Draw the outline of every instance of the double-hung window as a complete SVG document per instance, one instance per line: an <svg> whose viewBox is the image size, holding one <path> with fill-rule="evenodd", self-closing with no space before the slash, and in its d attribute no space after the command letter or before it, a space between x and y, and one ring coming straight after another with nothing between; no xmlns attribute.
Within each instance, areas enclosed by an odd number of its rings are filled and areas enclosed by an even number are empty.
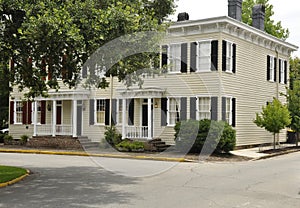
<svg viewBox="0 0 300 208"><path fill-rule="evenodd" d="M99 124L105 124L105 112L106 100L104 99L97 99L96 102L96 123Z"/></svg>
<svg viewBox="0 0 300 208"><path fill-rule="evenodd" d="M32 106L33 111L30 113L32 113L31 115L33 119L35 115L34 114L36 110L37 112L37 119L36 123L39 124L41 124L41 118L42 106L41 101L36 101L37 103L37 109L35 109L35 104L33 101ZM34 122L34 120L31 121Z"/></svg>
<svg viewBox="0 0 300 208"><path fill-rule="evenodd" d="M222 71L233 73L237 72L236 71L236 44L233 43L228 41L223 40L222 43Z"/></svg>
<svg viewBox="0 0 300 208"><path fill-rule="evenodd" d="M275 57L271 56L267 56L267 80L272 82L276 82L276 61L277 61Z"/></svg>
<svg viewBox="0 0 300 208"><path fill-rule="evenodd" d="M211 41L201 41L203 42L199 42L198 53L198 71L210 71L211 69Z"/></svg>
<svg viewBox="0 0 300 208"><path fill-rule="evenodd" d="M181 70L181 44L172 44L170 45L169 60L169 68L170 72L180 72Z"/></svg>
<svg viewBox="0 0 300 208"><path fill-rule="evenodd" d="M174 98L168 98L168 124L171 125L175 125L180 119L180 99Z"/></svg>
<svg viewBox="0 0 300 208"><path fill-rule="evenodd" d="M20 124L22 123L23 119L23 102L21 101L16 101L15 107L16 105L15 114L15 123Z"/></svg>
<svg viewBox="0 0 300 208"><path fill-rule="evenodd" d="M222 120L227 122L228 124L233 126L234 127L235 127L236 121L236 98L228 97L222 97Z"/></svg>
<svg viewBox="0 0 300 208"><path fill-rule="evenodd" d="M197 120L210 119L211 117L211 101L210 97L198 97L197 108Z"/></svg>
<svg viewBox="0 0 300 208"><path fill-rule="evenodd" d="M283 84L287 84L287 61L280 59L279 60L279 82Z"/></svg>

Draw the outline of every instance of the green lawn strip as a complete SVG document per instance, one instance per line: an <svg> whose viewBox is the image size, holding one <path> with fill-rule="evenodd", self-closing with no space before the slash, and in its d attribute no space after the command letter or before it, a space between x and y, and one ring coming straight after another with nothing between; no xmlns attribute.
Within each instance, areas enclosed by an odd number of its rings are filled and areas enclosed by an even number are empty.
<svg viewBox="0 0 300 208"><path fill-rule="evenodd" d="M3 166L0 165L0 183L5 183L15 179L24 175L27 173L27 170L22 168L17 167Z"/></svg>

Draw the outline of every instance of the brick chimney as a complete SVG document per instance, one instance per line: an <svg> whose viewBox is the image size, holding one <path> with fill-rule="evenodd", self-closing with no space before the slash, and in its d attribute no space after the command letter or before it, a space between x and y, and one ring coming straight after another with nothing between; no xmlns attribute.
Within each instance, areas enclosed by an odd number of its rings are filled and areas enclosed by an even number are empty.
<svg viewBox="0 0 300 208"><path fill-rule="evenodd" d="M181 13L179 13L178 16L178 21L177 19L178 22L183 21L189 20L189 14L185 12Z"/></svg>
<svg viewBox="0 0 300 208"><path fill-rule="evenodd" d="M242 6L243 0L228 0L228 16L235 19L239 21L241 21L242 17Z"/></svg>
<svg viewBox="0 0 300 208"><path fill-rule="evenodd" d="M257 4L259 5L255 5L252 10L252 26L263 31L265 30L264 22L265 20L265 6L261 4Z"/></svg>

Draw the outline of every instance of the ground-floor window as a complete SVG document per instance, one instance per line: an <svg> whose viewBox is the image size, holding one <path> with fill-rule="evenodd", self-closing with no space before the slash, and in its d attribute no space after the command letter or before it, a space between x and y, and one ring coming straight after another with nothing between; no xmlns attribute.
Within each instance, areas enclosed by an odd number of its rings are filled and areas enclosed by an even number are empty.
<svg viewBox="0 0 300 208"><path fill-rule="evenodd" d="M168 98L168 124L170 125L174 125L178 122L180 121L180 99L178 98Z"/></svg>
<svg viewBox="0 0 300 208"><path fill-rule="evenodd" d="M105 102L106 102L105 99L97 99L96 102L96 123L99 124L105 124L105 105L106 107Z"/></svg>
<svg viewBox="0 0 300 208"><path fill-rule="evenodd" d="M15 123L22 123L23 119L23 102L21 101L16 101L16 105L15 116Z"/></svg>
<svg viewBox="0 0 300 208"><path fill-rule="evenodd" d="M197 120L210 119L211 117L211 101L210 97L198 97L197 108Z"/></svg>

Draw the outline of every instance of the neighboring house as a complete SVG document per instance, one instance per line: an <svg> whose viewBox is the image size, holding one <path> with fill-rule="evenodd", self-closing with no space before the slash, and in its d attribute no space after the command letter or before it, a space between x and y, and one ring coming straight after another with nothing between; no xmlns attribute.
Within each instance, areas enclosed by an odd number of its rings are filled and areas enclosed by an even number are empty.
<svg viewBox="0 0 300 208"><path fill-rule="evenodd" d="M174 143L174 126L177 121L189 119L203 119L224 120L235 128L237 135L237 146L270 143L272 139L272 135L263 129L257 127L253 122L256 112L261 112L261 107L272 101L273 97L278 97L282 102L286 102L285 97L279 95L285 92L288 85L289 63L289 57L298 47L276 38L264 32L264 7L256 5L253 11L253 27L241 22L241 0L229 0L229 16L220 17L198 20L188 20L188 14L184 13L179 14L178 21L170 26L167 32L167 36L162 45L161 66L168 67L168 72L155 78L145 77L142 88L134 87L127 89L115 79L112 92L108 89L94 89L88 90L81 87L75 90L64 88L57 92L50 90L48 98L38 98L33 102L22 102L23 95L15 91L11 93L10 108L10 134L17 138L23 134L33 136L50 135L54 136L59 135L86 136L93 141L99 141L104 137L105 127L113 122L122 134L123 138L144 139L160 138L170 144ZM285 141L287 132L283 131L280 135L280 140ZM111 93L113 97L111 105L110 100ZM86 78L85 71L82 78ZM110 120L110 111L112 116Z"/></svg>

